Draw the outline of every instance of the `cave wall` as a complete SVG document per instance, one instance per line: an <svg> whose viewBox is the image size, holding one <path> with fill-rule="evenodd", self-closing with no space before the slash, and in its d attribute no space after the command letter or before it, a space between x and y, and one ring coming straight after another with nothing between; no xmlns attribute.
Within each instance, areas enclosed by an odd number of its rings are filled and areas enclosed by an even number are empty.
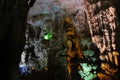
<svg viewBox="0 0 120 80"><path fill-rule="evenodd" d="M20 58L20 56L25 44L25 35L26 25L27 15L28 9L33 5L29 4L28 6L27 1L28 0L1 0L0 3L0 46L1 44L0 49L1 47L0 52L2 53L1 64L2 74L1 78L3 79L10 80L19 80L19 74L18 70ZM6 77L3 77L4 76Z"/></svg>
<svg viewBox="0 0 120 80"><path fill-rule="evenodd" d="M96 44L99 49L100 53L98 53L99 57L101 61L101 63L100 68L101 68L103 72L98 73L98 75L100 78L100 80L105 79L105 80L107 79L112 80L113 77L116 80L118 80L118 75L115 74L118 72L119 54L118 46L119 42L119 34L117 30L119 29L119 25L118 25L119 23L117 10L118 10L114 3L115 2L111 0L111 1L106 0L104 1L101 0L97 1L93 0L93 1L88 0L84 0L85 4L85 8L88 22L90 30L92 41ZM106 75L104 74L108 74L108 76ZM110 71L111 69L112 71L112 72ZM109 69L106 69L107 68Z"/></svg>
<svg viewBox="0 0 120 80"><path fill-rule="evenodd" d="M97 79L95 78L99 76L100 80L106 79L104 80L110 80L113 78L116 80L118 79L118 68L119 64L118 60L119 52L119 33L118 35L119 29L118 24L119 16L118 1L113 2L112 0L108 1L109 0L102 1L104 0L97 0L99 1L93 0L94 1L86 0L75 0L70 0L72 1L64 0L37 0L32 8L30 8L28 15L28 19L27 21L28 25L27 27L31 29L29 30L28 31L28 36L27 40L26 45L29 44L29 46L35 45L35 53L38 58L39 59L34 59L39 61L34 64L40 64L42 65L42 69L48 69L50 79L54 79L58 78L62 80L66 78L65 77L66 72L64 71L66 67L64 66L67 62L66 58L65 58L67 50L68 51L69 51L66 47L65 43L68 41L69 45L74 44L68 40L66 35L65 32L64 19L67 17L71 19L72 21L71 25L74 25L75 29L75 34L78 40L77 44L81 46L82 51L85 56L84 59L86 60L80 60L84 62L79 65L83 66L83 70L79 71L80 76L86 80L91 79ZM61 79L59 75L59 77L55 74L63 74ZM84 71L88 70L89 73L88 73ZM84 68L88 68L85 70ZM49 33L49 38L48 36ZM98 66L99 68L96 67Z"/></svg>
<svg viewBox="0 0 120 80"><path fill-rule="evenodd" d="M75 28L75 32L74 34L78 36L78 39L77 46L81 45L79 44L81 37L87 38L88 35L89 37L89 32L84 30L88 29L86 22L85 16L83 8L84 8L83 1L81 0L74 1L74 0L69 1L65 0L57 0L59 1L53 0L37 0L34 6L30 8L28 15L28 19L27 24L28 22L28 27L30 27L32 32L30 32L28 33L29 39L26 40L29 40L29 46L34 45L35 47L36 52L35 53L39 58L35 60L38 60L38 64L40 64L42 65L41 69L43 69L47 67L48 69L50 79L55 79L55 77L62 80L67 78L66 65L67 64L66 59L66 55L67 47L65 47L65 45L67 41L67 36L65 35L66 31L64 24L64 20L66 17L70 18L72 22L71 23ZM44 38L45 34L49 33L49 30L52 35L52 38L48 39L46 39ZM62 74L60 75L64 77L57 76L57 74ZM45 51L47 52L46 56L44 55ZM33 38L32 36L33 34ZM38 30L39 29L41 30ZM81 32L82 31L84 32ZM84 34L85 33L87 34ZM83 34L85 35L82 35ZM85 36L87 37L84 37ZM44 60L45 59L47 60ZM34 63L33 64L34 66ZM58 68L55 68L56 67Z"/></svg>

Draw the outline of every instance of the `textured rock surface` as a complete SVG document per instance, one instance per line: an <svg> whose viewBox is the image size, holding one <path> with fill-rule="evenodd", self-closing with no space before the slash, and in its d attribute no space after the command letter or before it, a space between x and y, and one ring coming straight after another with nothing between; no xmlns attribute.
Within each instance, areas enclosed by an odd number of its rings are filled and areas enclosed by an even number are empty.
<svg viewBox="0 0 120 80"><path fill-rule="evenodd" d="M90 29L91 36L92 40L97 46L99 48L100 52L99 56L101 61L105 62L107 63L101 63L101 69L103 69L104 73L109 74L107 75L110 75L105 78L109 77L109 80L111 80L110 76L114 77L114 78L115 80L118 80L116 79L118 78L113 76L116 76L115 75L118 70L115 69L118 67L114 68L116 67L111 67L112 65L117 66L118 66L118 58L119 54L116 47L119 47L117 46L116 46L117 38L119 37L115 37L119 34L116 34L116 31L117 27L120 27L116 24L118 23L117 19L116 8L114 5L114 2L105 0L105 1L100 0L98 1L94 1L84 0L85 2L85 6L87 18ZM114 69L113 70L113 72L109 72L105 69L103 68L108 68L108 70ZM100 80L103 80L102 76L101 78L100 76Z"/></svg>
<svg viewBox="0 0 120 80"><path fill-rule="evenodd" d="M90 76L88 77L91 79L96 78L96 68L97 64L100 69L98 69L98 77L102 80L110 80L113 78L117 80L116 73L118 71L119 61L118 63L119 49L119 36L118 31L119 33L118 20L119 15L118 8L113 4L117 4L118 7L118 5L117 0L114 2L106 0L105 1L101 0L95 1L97 0L83 0L73 0L67 1L69 0L37 0L34 5L30 10L28 16L28 28L30 29L29 34L28 41L30 46L33 45L35 46L35 53L38 58L36 60L42 65L42 69L43 69L47 70L46 65L48 67L48 71L50 74L50 79L58 79L58 74L63 74L61 78L59 77L61 80L66 79L65 74L67 74L65 70L66 58L66 52L72 52L64 46L66 42L70 47L73 43L69 41L67 43L67 38L65 32L66 31L70 29L65 30L65 28L63 24L65 18L67 17L71 18L72 21L75 28L76 37L78 38L78 45L81 45L83 51L85 56L85 62L84 60L82 61L87 63L85 63L87 68L91 68L89 71ZM81 74L84 73L84 70L79 72L81 72ZM83 76L88 74L89 73L85 73ZM84 79L88 79L86 75L86 77L87 78L83 77ZM70 32L69 34L74 34ZM57 71L59 73L54 73ZM94 71L92 68L95 68ZM92 55L93 53L93 56L89 56ZM49 38L48 36L49 33Z"/></svg>

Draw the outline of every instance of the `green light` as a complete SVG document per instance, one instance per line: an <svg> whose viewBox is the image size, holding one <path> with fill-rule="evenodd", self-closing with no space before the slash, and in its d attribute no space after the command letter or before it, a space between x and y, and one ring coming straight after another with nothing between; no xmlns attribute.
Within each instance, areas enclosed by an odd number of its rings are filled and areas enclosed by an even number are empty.
<svg viewBox="0 0 120 80"><path fill-rule="evenodd" d="M96 72L97 66L95 65L91 65L87 63L80 63L80 65L81 65L83 70L80 70L79 73L80 74L83 79L84 77L84 80L92 80L96 78L97 76Z"/></svg>
<svg viewBox="0 0 120 80"><path fill-rule="evenodd" d="M87 50L82 52L85 54L83 55L91 57L94 55L94 52L90 50Z"/></svg>
<svg viewBox="0 0 120 80"><path fill-rule="evenodd" d="M46 40L50 40L53 36L52 33L48 33L44 35L44 39Z"/></svg>

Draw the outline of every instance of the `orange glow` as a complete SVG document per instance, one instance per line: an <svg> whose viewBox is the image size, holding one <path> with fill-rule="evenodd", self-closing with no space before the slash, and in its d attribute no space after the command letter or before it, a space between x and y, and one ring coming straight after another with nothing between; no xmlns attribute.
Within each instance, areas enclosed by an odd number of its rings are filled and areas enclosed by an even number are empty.
<svg viewBox="0 0 120 80"><path fill-rule="evenodd" d="M44 70L48 71L48 69L49 68L45 67Z"/></svg>
<svg viewBox="0 0 120 80"><path fill-rule="evenodd" d="M30 69L35 70L35 68L33 67Z"/></svg>
<svg viewBox="0 0 120 80"><path fill-rule="evenodd" d="M67 49L67 53L66 54L68 55L66 59L67 63L67 66L66 64L68 72L71 77L71 70L72 68L70 67L74 66L74 62L71 61L71 59L76 57L76 54L78 58L83 58L82 50L81 49L79 45L78 39L75 32L75 28L72 24L72 20L69 18L65 18L65 22L69 25L66 30L65 34L68 34L66 35L67 39L66 43ZM79 64L77 69L80 70L81 68L81 67Z"/></svg>
<svg viewBox="0 0 120 80"><path fill-rule="evenodd" d="M65 22L70 23L72 22L70 18L66 17L68 18L65 18Z"/></svg>

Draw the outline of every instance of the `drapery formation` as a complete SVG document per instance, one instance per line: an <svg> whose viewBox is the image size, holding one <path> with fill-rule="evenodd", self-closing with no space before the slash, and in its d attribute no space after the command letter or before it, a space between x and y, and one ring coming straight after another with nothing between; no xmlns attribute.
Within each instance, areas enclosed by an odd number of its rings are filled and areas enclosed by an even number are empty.
<svg viewBox="0 0 120 80"><path fill-rule="evenodd" d="M100 62L100 67L101 71L98 74L98 78L99 76L100 80L112 80L113 77L115 80L119 80L118 79L115 74L118 72L118 68L119 62L118 64L119 51L117 47L120 47L118 46L119 42L118 44L119 37L118 36L119 34L117 33L117 29L119 29L117 13L116 7L113 1L111 0L84 0L85 6L85 10L89 26L90 30L91 37L92 41L96 44L99 49L100 53L99 51L98 53L100 60L101 64Z"/></svg>
<svg viewBox="0 0 120 80"><path fill-rule="evenodd" d="M67 69L70 79L71 80L80 80L81 78L79 74L78 73L79 70L81 70L80 62L81 62L84 56L83 55L82 49L81 48L79 44L78 37L77 37L75 28L73 24L72 25L72 20L69 18L65 18L63 28L64 26L65 31L64 36L66 39L65 45L67 48L66 56L67 54L66 61L67 61L66 65Z"/></svg>

